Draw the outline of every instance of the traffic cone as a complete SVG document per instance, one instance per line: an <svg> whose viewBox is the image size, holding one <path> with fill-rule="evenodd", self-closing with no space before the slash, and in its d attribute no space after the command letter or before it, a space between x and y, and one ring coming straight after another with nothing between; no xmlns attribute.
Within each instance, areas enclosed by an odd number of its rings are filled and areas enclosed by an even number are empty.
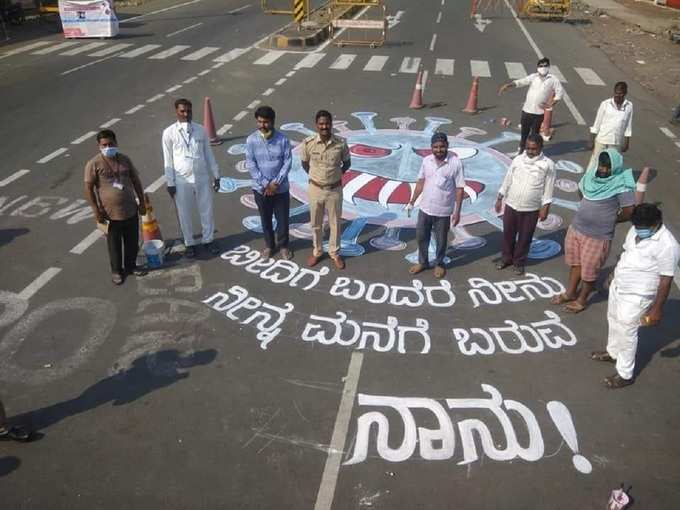
<svg viewBox="0 0 680 510"><path fill-rule="evenodd" d="M644 202L647 185L651 171L651 167L644 167L637 181L636 189L635 194L635 205L638 205Z"/></svg>
<svg viewBox="0 0 680 510"><path fill-rule="evenodd" d="M466 106L462 111L466 113L475 114L478 112L478 103L479 81L479 77L474 77Z"/></svg>
<svg viewBox="0 0 680 510"><path fill-rule="evenodd" d="M144 201L146 209L146 214L142 216L142 227L143 241L145 242L155 240L163 240L159 225L155 217L148 193L144 193Z"/></svg>
<svg viewBox="0 0 680 510"><path fill-rule="evenodd" d="M544 117L543 122L540 129L540 133L544 141L549 141L552 137L554 133L554 129L552 128L553 108L544 108ZM552 101L554 94L551 94L549 101Z"/></svg>
<svg viewBox="0 0 680 510"><path fill-rule="evenodd" d="M222 143L222 139L218 137L216 133L214 119L211 106L211 101L209 97L205 97L204 102L204 128L210 141L210 145L219 145Z"/></svg>
<svg viewBox="0 0 680 510"><path fill-rule="evenodd" d="M422 87L422 71L418 71L417 78L411 101L409 105L409 109L419 109L423 108Z"/></svg>

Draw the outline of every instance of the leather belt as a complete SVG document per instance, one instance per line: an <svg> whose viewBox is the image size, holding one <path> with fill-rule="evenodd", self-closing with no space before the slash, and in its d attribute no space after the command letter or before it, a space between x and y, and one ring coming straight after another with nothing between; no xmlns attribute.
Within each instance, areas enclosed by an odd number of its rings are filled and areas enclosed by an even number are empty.
<svg viewBox="0 0 680 510"><path fill-rule="evenodd" d="M338 187L342 184L342 181L340 180L334 183L326 185L323 185L317 182L310 178L309 177L309 182L318 188L325 190L330 190L334 189Z"/></svg>

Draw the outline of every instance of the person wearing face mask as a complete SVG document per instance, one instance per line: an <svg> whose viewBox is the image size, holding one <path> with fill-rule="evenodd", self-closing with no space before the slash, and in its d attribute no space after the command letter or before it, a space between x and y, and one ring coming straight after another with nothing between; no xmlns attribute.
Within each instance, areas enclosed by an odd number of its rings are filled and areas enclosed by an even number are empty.
<svg viewBox="0 0 680 510"><path fill-rule="evenodd" d="M594 124L590 129L591 136L590 145L592 153L588 168L594 166L600 153L604 150L610 148L618 149L621 153L625 153L629 148L632 131L633 103L626 99L627 91L627 82L619 82L615 84L613 97L605 100L599 106Z"/></svg>
<svg viewBox="0 0 680 510"><path fill-rule="evenodd" d="M540 128L543 122L545 109L552 109L562 98L564 91L559 79L550 73L550 62L548 58L541 58L537 63L537 72L516 80L510 81L502 85L499 90L499 95L509 88L529 86L521 115L521 138L517 154L521 154L525 149L527 137L531 134L540 134Z"/></svg>
<svg viewBox="0 0 680 510"><path fill-rule="evenodd" d="M511 265L517 275L524 275L525 266L534 232L538 221L543 221L547 219L553 196L553 190L556 174L554 162L543 154L543 138L537 134L530 134L527 139L525 152L515 157L509 167L499 191L494 210L498 213L503 212L503 233L502 256L496 267L499 271Z"/></svg>
<svg viewBox="0 0 680 510"><path fill-rule="evenodd" d="M631 169L624 169L622 154L615 149L611 148L600 152L597 165L590 166L579 183L579 188L582 199L566 235L565 242L565 262L570 268L569 282L565 293L556 296L550 301L556 305L565 304L564 311L577 313L586 309L588 298L594 289L601 268L607 259L617 222L624 222L630 219L635 201L636 184Z"/></svg>
<svg viewBox="0 0 680 510"><path fill-rule="evenodd" d="M607 317L608 323L608 336L606 350L590 353L593 360L616 364L616 374L606 377L604 381L606 386L612 389L620 388L633 384L639 326L654 326L661 321L663 308L671 289L675 271L680 261L680 246L672 234L663 224L661 211L655 204L643 203L634 207L631 218L633 225L626 236L623 246L623 252L616 266L613 280L609 290Z"/></svg>
<svg viewBox="0 0 680 510"><path fill-rule="evenodd" d="M168 193L175 202L185 246L185 257L194 258L196 241L193 232L193 208L198 208L202 230L202 242L211 254L215 255L219 254L219 248L214 244L213 192L219 191L220 183L220 173L204 128L199 124L192 121L192 105L190 101L182 98L174 102L177 121L163 131L162 142L165 175Z"/></svg>
<svg viewBox="0 0 680 510"><path fill-rule="evenodd" d="M86 163L84 175L85 196L93 211L97 224L107 224L107 232L106 236L113 282L116 286L122 284L126 275L133 273L139 276L144 272L136 266L139 238L139 215L146 214L142 185L137 171L131 160L125 155L119 152L115 133L107 129L97 133L96 138L100 153Z"/></svg>
<svg viewBox="0 0 680 510"><path fill-rule="evenodd" d="M416 232L418 247L418 262L409 269L410 274L415 275L429 268L429 248L432 232L434 232L436 244L436 253L434 265L434 277L443 278L446 273L444 260L447 247L447 238L451 225L455 226L459 223L465 183L463 164L455 154L450 153L447 135L437 131L431 138L432 154L423 159L413 195L406 208L409 217L416 201L420 198Z"/></svg>
<svg viewBox="0 0 680 510"><path fill-rule="evenodd" d="M288 175L291 168L292 158L290 141L274 127L275 113L270 106L260 106L254 113L258 129L246 139L246 164L253 181L253 192L259 212L265 240L265 247L260 254L265 259L269 259L278 248L283 259L289 260L294 256L289 248L289 214L290 200ZM276 237L273 229L272 216L276 218Z"/></svg>

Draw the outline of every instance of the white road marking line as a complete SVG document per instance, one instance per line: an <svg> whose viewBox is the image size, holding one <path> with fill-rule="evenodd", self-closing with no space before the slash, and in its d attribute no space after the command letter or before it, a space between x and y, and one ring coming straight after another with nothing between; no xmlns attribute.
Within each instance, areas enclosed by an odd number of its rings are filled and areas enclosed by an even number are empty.
<svg viewBox="0 0 680 510"><path fill-rule="evenodd" d="M166 96L165 95L164 93L160 93L153 96L146 100L147 103L152 103Z"/></svg>
<svg viewBox="0 0 680 510"><path fill-rule="evenodd" d="M121 54L120 57L123 58L133 58L155 50L162 46L158 44L147 44L142 46Z"/></svg>
<svg viewBox="0 0 680 510"><path fill-rule="evenodd" d="M98 229L96 229L87 236L69 251L70 253L78 255L82 254L86 250L100 238L104 235L102 231Z"/></svg>
<svg viewBox="0 0 680 510"><path fill-rule="evenodd" d="M292 70L292 71L287 72L285 76L288 77L292 77L296 72L296 70Z"/></svg>
<svg viewBox="0 0 680 510"><path fill-rule="evenodd" d="M203 76L211 72L213 70L211 69L206 69L198 73L198 76Z"/></svg>
<svg viewBox="0 0 680 510"><path fill-rule="evenodd" d="M182 88L182 84L178 84L166 89L165 93L171 93L181 88Z"/></svg>
<svg viewBox="0 0 680 510"><path fill-rule="evenodd" d="M248 115L249 112L247 110L243 110L233 117L233 120L237 122L244 118L244 117Z"/></svg>
<svg viewBox="0 0 680 510"><path fill-rule="evenodd" d="M491 75L489 65L487 61L475 60L470 60L470 64L471 74L474 77L485 77L489 78Z"/></svg>
<svg viewBox="0 0 680 510"><path fill-rule="evenodd" d="M357 55L353 54L341 54L329 67L329 69L338 70L344 70L348 68L353 62Z"/></svg>
<svg viewBox="0 0 680 510"><path fill-rule="evenodd" d="M518 79L527 76L526 69L522 63L514 62L505 62L505 66L507 71L508 77L511 79Z"/></svg>
<svg viewBox="0 0 680 510"><path fill-rule="evenodd" d="M247 109L252 109L259 105L261 102L261 100L257 99L250 103L247 107Z"/></svg>
<svg viewBox="0 0 680 510"><path fill-rule="evenodd" d="M530 45L534 50L538 58L543 58L543 54L534 41L532 37L520 19L512 6L508 0L503 0L504 2L527 39ZM571 113L578 125L586 125L585 121L566 91L563 93L563 100L565 104L569 109ZM557 76L555 72L557 66L551 66L551 71Z"/></svg>
<svg viewBox="0 0 680 510"><path fill-rule="evenodd" d="M166 37L171 37L173 36L203 25L203 22L198 22L200 23L197 23L171 33L167 34Z"/></svg>
<svg viewBox="0 0 680 510"><path fill-rule="evenodd" d="M597 74L593 69L589 68L574 67L574 69L579 75L581 77L585 84L589 85L604 86L605 84L604 82Z"/></svg>
<svg viewBox="0 0 680 510"><path fill-rule="evenodd" d="M428 70L424 70L422 80L422 93L424 93L427 85L429 75L429 71Z"/></svg>
<svg viewBox="0 0 680 510"><path fill-rule="evenodd" d="M100 127L105 129L110 127L112 126L121 120L120 118L113 118L111 119L105 123L103 123Z"/></svg>
<svg viewBox="0 0 680 510"><path fill-rule="evenodd" d="M26 169L21 169L2 180L0 182L0 187L3 187L20 178L28 173L30 173L30 170Z"/></svg>
<svg viewBox="0 0 680 510"><path fill-rule="evenodd" d="M61 268L53 267L49 267L40 275L19 293L18 296L21 299L28 300L32 297L43 287L55 276L61 271Z"/></svg>
<svg viewBox="0 0 680 510"><path fill-rule="evenodd" d="M182 57L181 56L181 60L190 61L195 61L200 59L219 50L219 47L206 46L194 52L188 54Z"/></svg>
<svg viewBox="0 0 680 510"><path fill-rule="evenodd" d="M442 13L441 10L438 14L436 21L436 22L438 25L441 21L442 17Z"/></svg>
<svg viewBox="0 0 680 510"><path fill-rule="evenodd" d="M441 0L441 5L444 6L445 4L445 0Z"/></svg>
<svg viewBox="0 0 680 510"><path fill-rule="evenodd" d="M676 136L669 128L661 126L660 128L659 126L660 131L664 134L669 138L673 139L677 137Z"/></svg>
<svg viewBox="0 0 680 510"><path fill-rule="evenodd" d="M202 0L193 0L168 7L136 16L119 21L119 23L125 23L148 16L169 11L169 10L173 10L188 5L194 4L199 2Z"/></svg>
<svg viewBox="0 0 680 510"><path fill-rule="evenodd" d="M50 46L30 53L33 55L44 55L59 51L63 49L71 47L79 43L72 41L67 41L51 46Z"/></svg>
<svg viewBox="0 0 680 510"><path fill-rule="evenodd" d="M92 53L88 54L88 56L93 57L103 57L122 50L133 45L130 43L119 43L114 45Z"/></svg>
<svg viewBox="0 0 680 510"><path fill-rule="evenodd" d="M64 147L62 147L47 155L36 162L39 164L44 164L55 158L68 151L68 149Z"/></svg>
<svg viewBox="0 0 680 510"><path fill-rule="evenodd" d="M261 57L254 62L255 65L270 65L286 53L283 51L275 50L271 50L266 53Z"/></svg>
<svg viewBox="0 0 680 510"><path fill-rule="evenodd" d="M90 42L92 43L82 45L70 50L60 53L60 55L65 56L71 56L86 52L109 44L105 42Z"/></svg>
<svg viewBox="0 0 680 510"><path fill-rule="evenodd" d="M370 58L366 64L363 69L365 71L378 72L382 70L389 58L388 56L379 55L375 55Z"/></svg>
<svg viewBox="0 0 680 510"><path fill-rule="evenodd" d="M3 54L0 58L4 58L24 52L26 52L52 43L52 41L39 41L34 43L11 50Z"/></svg>
<svg viewBox="0 0 680 510"><path fill-rule="evenodd" d="M429 48L430 51L434 51L435 46L437 37L437 33L433 34Z"/></svg>
<svg viewBox="0 0 680 510"><path fill-rule="evenodd" d="M680 148L680 141L676 142L675 141L675 145L679 148Z"/></svg>
<svg viewBox="0 0 680 510"><path fill-rule="evenodd" d="M286 78L282 78L275 82L276 87L277 86L279 86L286 82L287 80Z"/></svg>
<svg viewBox="0 0 680 510"><path fill-rule="evenodd" d="M236 8L230 11L228 11L228 14L234 14L238 12L242 11L251 7L250 3L245 5L241 7L237 8Z"/></svg>
<svg viewBox="0 0 680 510"><path fill-rule="evenodd" d="M223 66L224 64L224 62L220 62L211 66L212 69L217 69Z"/></svg>
<svg viewBox="0 0 680 510"><path fill-rule="evenodd" d="M232 124L226 124L224 125L216 131L216 134L220 136L224 135L225 134L233 127Z"/></svg>
<svg viewBox="0 0 680 510"><path fill-rule="evenodd" d="M311 68L315 67L326 55L326 53L310 53L297 63L294 67L294 69Z"/></svg>
<svg viewBox="0 0 680 510"><path fill-rule="evenodd" d="M76 67L60 73L63 76L91 66L110 59L120 55L120 53L118 53L93 61Z"/></svg>
<svg viewBox="0 0 680 510"><path fill-rule="evenodd" d="M554 75L561 83L567 83L567 81L560 69L555 65L551 65L550 68L550 73Z"/></svg>
<svg viewBox="0 0 680 510"><path fill-rule="evenodd" d="M269 88L261 94L264 96L268 96L272 94L275 90L274 88Z"/></svg>
<svg viewBox="0 0 680 510"><path fill-rule="evenodd" d="M183 81L184 84L188 84L198 79L198 77L197 76L193 76Z"/></svg>
<svg viewBox="0 0 680 510"><path fill-rule="evenodd" d="M162 60L181 52L189 48L189 45L175 45L168 49L155 54L148 57L150 59Z"/></svg>
<svg viewBox="0 0 680 510"><path fill-rule="evenodd" d="M159 189L165 182L165 177L166 176L162 175L152 183L146 187L144 191L148 193L153 193Z"/></svg>
<svg viewBox="0 0 680 510"><path fill-rule="evenodd" d="M213 60L214 62L225 63L230 62L244 54L248 52L251 48L234 48L228 52L218 57Z"/></svg>
<svg viewBox="0 0 680 510"><path fill-rule="evenodd" d="M96 131L89 131L80 137L72 141L71 144L77 145L89 139L94 137L97 133Z"/></svg>
<svg viewBox="0 0 680 510"><path fill-rule="evenodd" d="M417 72L420 66L421 58L405 57L402 61L399 71L401 73L410 73L412 74Z"/></svg>
<svg viewBox="0 0 680 510"><path fill-rule="evenodd" d="M343 455L353 407L363 360L363 353L356 351L352 353L344 386L335 423L320 485L315 504L314 510L331 510L341 462Z"/></svg>
<svg viewBox="0 0 680 510"><path fill-rule="evenodd" d="M125 113L126 115L130 115L135 113L145 107L145 105L143 104L139 104L126 111Z"/></svg>
<svg viewBox="0 0 680 510"><path fill-rule="evenodd" d="M454 68L455 60L453 59L437 59L435 67L435 75L440 75L453 76L454 72Z"/></svg>

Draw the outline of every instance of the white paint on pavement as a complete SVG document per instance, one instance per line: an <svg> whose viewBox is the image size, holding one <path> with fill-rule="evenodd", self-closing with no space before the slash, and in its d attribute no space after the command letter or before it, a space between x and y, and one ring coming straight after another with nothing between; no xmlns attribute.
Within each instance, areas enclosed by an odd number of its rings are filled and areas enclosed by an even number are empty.
<svg viewBox="0 0 680 510"><path fill-rule="evenodd" d="M184 84L188 84L193 82L194 81L198 79L198 77L197 76L193 76L183 81Z"/></svg>
<svg viewBox="0 0 680 510"><path fill-rule="evenodd" d="M198 73L198 76L203 76L211 72L213 70L211 69L206 69Z"/></svg>
<svg viewBox="0 0 680 510"><path fill-rule="evenodd" d="M216 131L216 134L220 136L224 135L225 134L232 128L232 124L226 124L224 125Z"/></svg>
<svg viewBox="0 0 680 510"><path fill-rule="evenodd" d="M603 86L605 85L604 81L601 79L593 69L589 68L574 67L574 70L577 72L584 82L584 83L588 85Z"/></svg>
<svg viewBox="0 0 680 510"><path fill-rule="evenodd" d="M435 67L435 75L453 76L454 72L454 68L455 60L453 59L437 59Z"/></svg>
<svg viewBox="0 0 680 510"><path fill-rule="evenodd" d="M181 56L181 60L190 61L194 61L198 60L219 50L219 47L206 46L194 52L188 54L182 57Z"/></svg>
<svg viewBox="0 0 680 510"><path fill-rule="evenodd" d="M293 76L296 72L296 70L292 70L292 71L287 72L285 76L288 77L288 78Z"/></svg>
<svg viewBox="0 0 680 510"><path fill-rule="evenodd" d="M315 505L313 510L331 510L339 473L339 469L344 451L348 430L363 360L363 352L353 352L351 358L347 374L344 380L344 387L329 447L326 461Z"/></svg>
<svg viewBox="0 0 680 510"><path fill-rule="evenodd" d="M4 187L25 175L31 172L27 169L22 169L10 175L4 179L0 181L0 187Z"/></svg>
<svg viewBox="0 0 680 510"><path fill-rule="evenodd" d="M48 162L66 152L67 152L68 148L62 147L47 155L36 162L39 164L44 164Z"/></svg>
<svg viewBox="0 0 680 510"><path fill-rule="evenodd" d="M668 128L664 126L660 126L662 127L659 127L660 131L664 134L669 138L671 139L675 139L676 137L676 135Z"/></svg>
<svg viewBox="0 0 680 510"><path fill-rule="evenodd" d="M271 50L266 53L261 57L254 62L255 65L270 65L286 53L284 51L276 50Z"/></svg>
<svg viewBox="0 0 680 510"><path fill-rule="evenodd" d="M250 103L247 107L247 109L252 109L258 106L261 102L261 100L257 99Z"/></svg>
<svg viewBox="0 0 680 510"><path fill-rule="evenodd" d="M561 83L567 83L567 81L563 74L559 68L559 67L555 65L551 65L550 68L550 73L554 75Z"/></svg>
<svg viewBox="0 0 680 510"><path fill-rule="evenodd" d="M167 58L183 51L191 47L188 45L175 45L168 49L155 54L148 57L150 59L159 60L163 60Z"/></svg>
<svg viewBox="0 0 680 510"><path fill-rule="evenodd" d="M148 193L153 193L159 189L165 182L165 177L163 174L152 183L146 187L144 191Z"/></svg>
<svg viewBox="0 0 680 510"><path fill-rule="evenodd" d="M85 141L89 139L94 138L97 133L96 131L90 131L72 141L71 144L76 145L78 145Z"/></svg>
<svg viewBox="0 0 680 510"><path fill-rule="evenodd" d="M276 87L277 86L279 86L286 82L287 80L286 78L282 78L275 82Z"/></svg>
<svg viewBox="0 0 680 510"><path fill-rule="evenodd" d="M518 79L523 78L528 75L525 68L522 63L514 62L505 62L505 66L507 71L508 77L511 79Z"/></svg>
<svg viewBox="0 0 680 510"><path fill-rule="evenodd" d="M429 48L430 51L434 51L435 46L437 38L437 34L435 32L432 37L431 42Z"/></svg>
<svg viewBox="0 0 680 510"><path fill-rule="evenodd" d="M429 76L429 72L428 70L424 70L422 77L422 93L424 94L425 91L427 86Z"/></svg>
<svg viewBox="0 0 680 510"><path fill-rule="evenodd" d="M369 60L362 70L367 71L381 71L385 65L389 58L388 56L378 55L373 55Z"/></svg>
<svg viewBox="0 0 680 510"><path fill-rule="evenodd" d="M166 96L165 95L164 93L160 93L153 96L146 100L147 103L152 103Z"/></svg>
<svg viewBox="0 0 680 510"><path fill-rule="evenodd" d="M442 13L441 10L438 14L436 21L436 22L438 25L441 21L442 17Z"/></svg>
<svg viewBox="0 0 680 510"><path fill-rule="evenodd" d="M355 59L357 55L353 54L341 54L331 65L329 68L335 70L344 70L348 68L352 63Z"/></svg>
<svg viewBox="0 0 680 510"><path fill-rule="evenodd" d="M166 37L171 37L173 36L203 25L203 21L198 23L194 24L171 33L167 34Z"/></svg>
<svg viewBox="0 0 680 510"><path fill-rule="evenodd" d="M144 17L153 15L165 12L200 2L202 0L190 0L190 1L168 7L143 14L129 18L125 19L119 21L119 23L127 23Z"/></svg>
<svg viewBox="0 0 680 510"><path fill-rule="evenodd" d="M108 121L100 125L100 127L104 129L108 128L112 126L121 120L120 118L113 118Z"/></svg>
<svg viewBox="0 0 680 510"><path fill-rule="evenodd" d="M263 92L262 95L264 96L268 96L272 94L275 90L274 88L269 88Z"/></svg>
<svg viewBox="0 0 680 510"><path fill-rule="evenodd" d="M490 69L489 65L487 61L475 60L470 60L471 75L474 77L491 77Z"/></svg>
<svg viewBox="0 0 680 510"><path fill-rule="evenodd" d="M87 236L69 251L72 254L80 255L85 251L101 237L104 235L102 231L98 229L96 229Z"/></svg>
<svg viewBox="0 0 680 510"><path fill-rule="evenodd" d="M211 66L213 70L214 69L217 69L221 67L226 63L223 62L219 62Z"/></svg>
<svg viewBox="0 0 680 510"><path fill-rule="evenodd" d="M53 278L61 271L61 268L51 267L47 269L18 294L19 299L29 300L32 297L42 288Z"/></svg>
<svg viewBox="0 0 680 510"><path fill-rule="evenodd" d="M326 53L311 53L307 55L294 66L294 69L311 68L315 67L326 55Z"/></svg>
<svg viewBox="0 0 680 510"><path fill-rule="evenodd" d="M76 67L60 73L62 76L67 75L82 69L92 66L120 55L120 53L117 53L91 62Z"/></svg>
<svg viewBox="0 0 680 510"><path fill-rule="evenodd" d="M213 60L214 62L225 63L230 62L241 56L246 53L251 49L249 48L234 48L228 52L218 57Z"/></svg>
<svg viewBox="0 0 680 510"><path fill-rule="evenodd" d="M250 3L235 9L228 11L228 14L234 14L242 11L251 7Z"/></svg>
<svg viewBox="0 0 680 510"><path fill-rule="evenodd" d="M133 45L130 43L118 43L98 51L88 54L88 56L93 57L104 57L123 50Z"/></svg>
<svg viewBox="0 0 680 510"><path fill-rule="evenodd" d="M675 141L675 145L679 148L680 148L680 141L676 142Z"/></svg>
<svg viewBox="0 0 680 510"><path fill-rule="evenodd" d="M181 88L182 88L182 84L178 84L166 89L165 93L171 93Z"/></svg>
<svg viewBox="0 0 680 510"><path fill-rule="evenodd" d="M421 62L421 58L417 57L405 57L402 61L399 71L401 73L407 73L414 74L418 72Z"/></svg>
<svg viewBox="0 0 680 510"><path fill-rule="evenodd" d="M492 23L492 21L488 19L484 19L481 14L478 13L473 16L475 20L474 23L475 28L481 33L483 33L485 29L488 25Z"/></svg>
<svg viewBox="0 0 680 510"><path fill-rule="evenodd" d="M94 42L82 45L70 50L61 53L60 55L65 56L71 56L90 51L103 46L105 46L109 43L103 42Z"/></svg>
<svg viewBox="0 0 680 510"><path fill-rule="evenodd" d="M247 110L243 110L236 115L234 116L233 120L237 122L244 118L244 117L248 115L249 112Z"/></svg>
<svg viewBox="0 0 680 510"><path fill-rule="evenodd" d="M120 57L123 58L133 58L155 50L162 46L158 44L147 44L142 46L121 54Z"/></svg>
<svg viewBox="0 0 680 510"><path fill-rule="evenodd" d="M125 112L126 115L130 115L135 113L145 107L145 105L143 104L138 104Z"/></svg>
<svg viewBox="0 0 680 510"><path fill-rule="evenodd" d="M35 51L30 54L34 55L44 55L59 51L79 44L76 42L68 41L64 42Z"/></svg>
<svg viewBox="0 0 680 510"><path fill-rule="evenodd" d="M0 56L0 59L4 58L24 52L25 52L41 47L45 46L52 43L52 41L39 41L34 43L11 50Z"/></svg>

